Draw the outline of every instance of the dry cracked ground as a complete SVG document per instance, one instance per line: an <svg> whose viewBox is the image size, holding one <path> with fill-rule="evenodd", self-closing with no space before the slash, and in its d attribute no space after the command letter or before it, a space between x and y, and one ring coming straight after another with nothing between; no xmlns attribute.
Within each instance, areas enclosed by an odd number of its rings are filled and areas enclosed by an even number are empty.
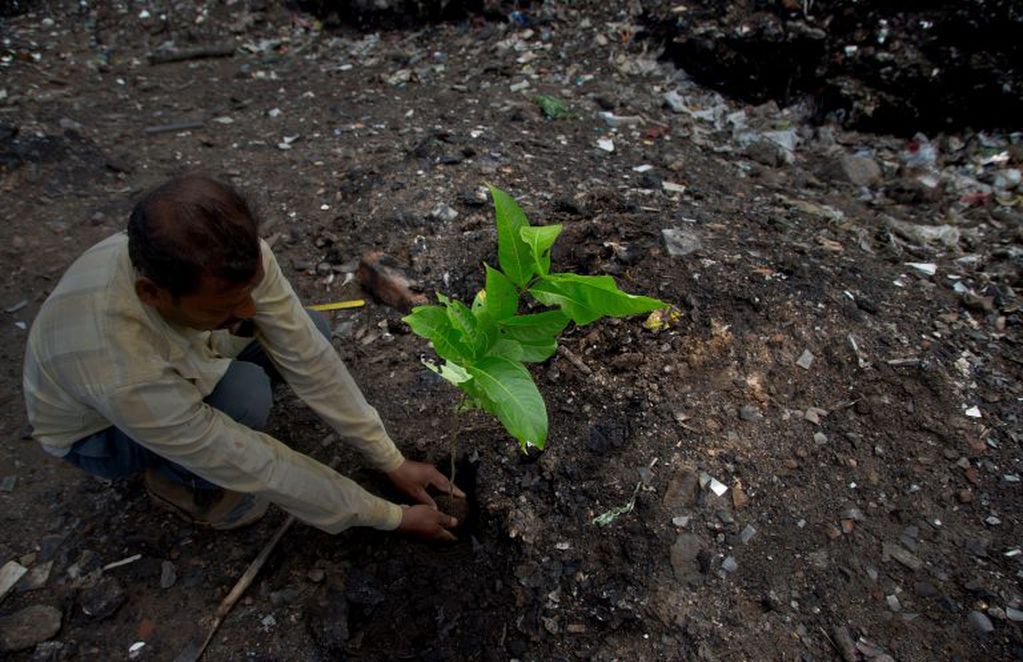
<svg viewBox="0 0 1023 662"><path fill-rule="evenodd" d="M43 454L30 439L19 382L27 327L63 271L83 248L122 228L134 199L171 175L198 171L230 181L253 198L284 271L308 304L368 297L351 275L365 251L383 251L402 266L421 291L470 300L497 252L486 182L512 193L534 221L565 225L552 259L559 270L613 275L624 289L670 300L683 314L667 328L649 328L642 317L568 329L557 355L533 371L551 414L548 450L524 456L497 424L481 415L454 418L454 392L419 362L432 351L380 301L334 315L335 344L406 455L448 466L452 452L475 509L457 544L439 547L362 529L331 537L300 524L289 532L211 643L205 659L640 660L958 660L1023 658L1020 531L1020 270L1023 265L1019 133L968 131L901 139L808 124L808 106L744 105L701 88L657 55L633 8L552 2L525 13L392 30L325 29L313 16L269 3L55 2L0 21L0 247L4 266L0 288L0 563L17 582L0 601L0 646L9 660L173 659L203 624L283 519L279 510L250 530L220 534L194 528L151 506L139 480L102 484ZM275 436L385 493L386 487L284 387L271 424Z"/></svg>

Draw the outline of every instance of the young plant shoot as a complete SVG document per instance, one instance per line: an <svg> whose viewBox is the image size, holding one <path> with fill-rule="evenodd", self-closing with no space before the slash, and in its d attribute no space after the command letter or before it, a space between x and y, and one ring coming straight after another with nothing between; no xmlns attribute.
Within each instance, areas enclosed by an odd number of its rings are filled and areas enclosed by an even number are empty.
<svg viewBox="0 0 1023 662"><path fill-rule="evenodd" d="M563 226L531 226L521 208L507 193L491 186L497 224L499 269L486 265L485 288L476 295L470 306L438 293L439 305L418 306L404 320L416 334L429 340L443 363L426 365L466 394L466 405L484 410L499 419L509 434L518 440L524 451L530 446L543 449L548 435L548 418L545 404L525 364L543 362L557 351L557 338L570 322L582 326L608 316L621 317L645 313L668 306L658 299L621 292L611 276L589 276L566 272L551 273L551 249ZM551 310L519 314L520 300L526 294Z"/></svg>

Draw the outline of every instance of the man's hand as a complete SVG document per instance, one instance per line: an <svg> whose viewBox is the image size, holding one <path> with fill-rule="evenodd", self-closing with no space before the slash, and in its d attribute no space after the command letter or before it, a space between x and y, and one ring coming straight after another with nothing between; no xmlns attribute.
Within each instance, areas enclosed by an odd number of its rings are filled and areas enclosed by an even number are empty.
<svg viewBox="0 0 1023 662"><path fill-rule="evenodd" d="M458 523L457 519L441 512L432 507L425 505L418 505L409 507L403 507L402 518L397 530L406 533L429 540L445 540L454 541L458 539L447 529L456 527Z"/></svg>
<svg viewBox="0 0 1023 662"><path fill-rule="evenodd" d="M427 488L432 486L442 492L461 498L465 497L465 493L455 486L432 465L408 460L404 460L400 466L387 474L395 486L401 491L418 502L436 509L436 503L428 493Z"/></svg>

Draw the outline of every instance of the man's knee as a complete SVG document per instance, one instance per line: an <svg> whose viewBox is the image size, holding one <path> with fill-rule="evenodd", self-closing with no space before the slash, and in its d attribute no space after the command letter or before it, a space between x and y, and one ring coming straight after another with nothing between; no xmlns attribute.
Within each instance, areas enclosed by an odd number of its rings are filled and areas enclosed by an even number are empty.
<svg viewBox="0 0 1023 662"><path fill-rule="evenodd" d="M214 390L205 400L211 406L223 412L236 421L253 429L261 430L265 427L272 404L272 387L270 378L263 368L255 364L243 361L232 361L227 371Z"/></svg>
<svg viewBox="0 0 1023 662"><path fill-rule="evenodd" d="M307 313L314 323L316 327L325 338L330 341L332 337L332 330L330 322L321 312L307 309Z"/></svg>

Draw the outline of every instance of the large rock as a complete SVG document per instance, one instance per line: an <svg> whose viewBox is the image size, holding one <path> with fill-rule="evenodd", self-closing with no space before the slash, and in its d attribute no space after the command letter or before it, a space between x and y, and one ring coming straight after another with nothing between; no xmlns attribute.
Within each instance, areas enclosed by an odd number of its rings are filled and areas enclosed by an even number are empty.
<svg viewBox="0 0 1023 662"><path fill-rule="evenodd" d="M862 156L843 154L829 161L823 172L824 176L834 181L847 182L862 187L868 187L876 184L882 179L882 172L880 166L871 158Z"/></svg>
<svg viewBox="0 0 1023 662"><path fill-rule="evenodd" d="M23 650L30 648L41 642L48 640L60 631L62 620L62 611L50 606L40 605L34 605L23 609L8 616L0 618L0 651L11 652Z"/></svg>

